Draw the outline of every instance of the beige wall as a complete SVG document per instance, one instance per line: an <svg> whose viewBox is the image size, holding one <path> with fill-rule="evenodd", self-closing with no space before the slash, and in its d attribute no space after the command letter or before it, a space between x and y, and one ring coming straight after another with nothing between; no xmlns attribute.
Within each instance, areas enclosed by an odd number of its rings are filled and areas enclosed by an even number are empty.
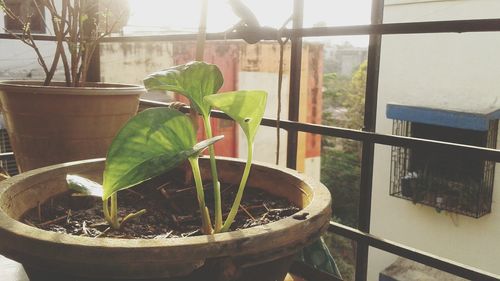
<svg viewBox="0 0 500 281"><path fill-rule="evenodd" d="M252 72L240 71L238 78L239 89L243 90L254 89L259 89L269 92L266 110L264 116L270 118L276 118L277 115L276 110L278 102L277 96L278 76L276 73L264 72ZM275 163L277 141L275 128L261 126L255 138L254 147L254 160L270 163ZM283 129L280 133L280 166L286 166L286 150L287 134ZM247 157L246 137L241 129L239 129L238 146L238 157ZM284 98L282 102L282 110L280 115L282 119L288 119L288 98ZM282 90L282 97L288 97L288 86L289 80L288 75L283 77Z"/></svg>
<svg viewBox="0 0 500 281"><path fill-rule="evenodd" d="M392 120L385 118L386 104L392 102L471 112L486 111L500 108L500 56L498 50L500 43L500 33L466 33L462 34L408 35L391 35L383 37L380 74L377 126L377 132L391 134ZM416 205L408 201L389 196L390 164L390 147L376 145L372 216L372 233L419 249L491 272L500 274L500 244L498 240L500 234L500 168L497 164L496 170L492 208L492 213L477 219L445 212L437 213L434 208ZM477 0L419 1L394 0L386 2L384 22L401 22L490 18L500 18L500 0ZM378 280L378 273L394 261L396 257L371 249L368 280Z"/></svg>
<svg viewBox="0 0 500 281"><path fill-rule="evenodd" d="M149 74L164 69L173 65L173 50L172 43L168 42L123 42L118 43L107 43L101 44L100 54L101 54L100 62L101 72L101 81L108 82L136 84L143 84L143 79ZM162 92L149 92L141 98L167 102L173 98Z"/></svg>
<svg viewBox="0 0 500 281"><path fill-rule="evenodd" d="M269 93L265 117L276 118L278 102L277 92L279 59L279 45L267 42L255 45L243 45L240 54L240 70L238 80L239 89L263 89ZM315 72L308 61L321 59L322 46L315 44L303 44L300 98L301 106L299 110L299 120L306 123L311 109L309 98L313 84L320 84L322 83L310 78ZM320 176L321 160L319 155L307 155L311 150L307 142L308 136L304 133L300 133L298 139L297 170L319 180ZM255 160L271 163L275 163L277 138L275 128L261 127L256 137L255 146ZM282 108L280 116L282 120L288 119L289 69L290 46L288 44L284 52L284 59L282 93ZM282 130L280 134L280 165L286 166L287 134ZM240 130L239 145L239 157L246 157L245 137Z"/></svg>
<svg viewBox="0 0 500 281"><path fill-rule="evenodd" d="M114 82L140 84L147 74L163 69L173 65L172 43L168 42L123 42L118 43L107 43L101 44L101 80L108 82Z"/></svg>

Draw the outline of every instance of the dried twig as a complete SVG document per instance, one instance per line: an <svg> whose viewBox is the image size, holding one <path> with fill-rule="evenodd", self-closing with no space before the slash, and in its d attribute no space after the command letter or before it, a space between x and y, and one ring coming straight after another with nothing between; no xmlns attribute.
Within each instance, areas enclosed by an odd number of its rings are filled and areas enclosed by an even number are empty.
<svg viewBox="0 0 500 281"><path fill-rule="evenodd" d="M71 220L71 217L72 213L70 208L67 213L66 222L68 224L69 224Z"/></svg>
<svg viewBox="0 0 500 281"><path fill-rule="evenodd" d="M168 205L177 213L179 213L181 212L180 209L170 195L165 189L166 188L162 187L161 186L160 191L163 196L167 201Z"/></svg>
<svg viewBox="0 0 500 281"><path fill-rule="evenodd" d="M163 239L168 238L172 235L173 231L170 231L165 234L159 235L154 238L156 239Z"/></svg>
<svg viewBox="0 0 500 281"><path fill-rule="evenodd" d="M49 225L55 223L65 220L67 217L67 215L63 215L65 216L61 216L56 218L52 220L46 221L42 223L39 223L38 226L41 227Z"/></svg>
<svg viewBox="0 0 500 281"><path fill-rule="evenodd" d="M239 213L251 210L262 208L265 206L261 205L255 205L253 206L245 207L245 210L241 209L243 208L238 209L237 213L238 212ZM228 212L227 212L222 215L225 216L226 216L230 213ZM241 208L241 205L240 206Z"/></svg>
<svg viewBox="0 0 500 281"><path fill-rule="evenodd" d="M98 238L101 237L111 230L111 227L106 228L103 232L102 232L95 236L94 238Z"/></svg>
<svg viewBox="0 0 500 281"><path fill-rule="evenodd" d="M24 222L30 226L35 227L36 227L34 223L27 219L24 219Z"/></svg>
<svg viewBox="0 0 500 281"><path fill-rule="evenodd" d="M246 208L242 205L240 205L240 208L254 221L256 220Z"/></svg>
<svg viewBox="0 0 500 281"><path fill-rule="evenodd" d="M83 221L82 228L82 230L83 234L87 236L91 236L91 234L89 230L87 229L87 225L86 221Z"/></svg>
<svg viewBox="0 0 500 281"><path fill-rule="evenodd" d="M127 189L128 192L137 196L138 196L141 200L145 198L144 195L143 195L140 193L131 189Z"/></svg>
<svg viewBox="0 0 500 281"><path fill-rule="evenodd" d="M180 236L184 237L188 237L193 235L201 231L202 230L198 229L196 230L191 232L185 233L184 233Z"/></svg>
<svg viewBox="0 0 500 281"><path fill-rule="evenodd" d="M37 203L37 207L38 221L40 221L41 223L42 219L41 204L41 203L39 200Z"/></svg>

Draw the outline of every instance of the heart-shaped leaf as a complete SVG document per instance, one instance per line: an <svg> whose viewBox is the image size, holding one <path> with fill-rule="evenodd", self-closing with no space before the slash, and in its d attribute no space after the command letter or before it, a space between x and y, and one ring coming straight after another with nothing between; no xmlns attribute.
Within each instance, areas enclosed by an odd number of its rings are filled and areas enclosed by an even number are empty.
<svg viewBox="0 0 500 281"><path fill-rule="evenodd" d="M221 72L217 66L203 62L196 61L173 67L151 74L144 80L144 84L148 90L165 90L177 92L187 97L198 112L204 116L209 116L210 112L210 105L205 102L203 97L215 94L223 86L223 77Z"/></svg>
<svg viewBox="0 0 500 281"><path fill-rule="evenodd" d="M166 108L154 108L145 110L132 118L120 131L114 139L108 151L104 176L103 186L104 190L103 199L109 198L113 193L130 187L160 174L177 166L189 157L191 151L196 142L196 135L189 118L177 110Z"/></svg>
<svg viewBox="0 0 500 281"><path fill-rule="evenodd" d="M75 175L67 175L66 180L68 184L68 188L73 190L77 192L82 195L98 197L102 197L103 195L103 189L102 185L83 177Z"/></svg>
<svg viewBox="0 0 500 281"><path fill-rule="evenodd" d="M206 96L205 101L211 105L221 110L235 120L240 125L247 137L250 143L252 143L264 114L267 100L267 93L263 91L237 91L233 92L227 92L216 95Z"/></svg>

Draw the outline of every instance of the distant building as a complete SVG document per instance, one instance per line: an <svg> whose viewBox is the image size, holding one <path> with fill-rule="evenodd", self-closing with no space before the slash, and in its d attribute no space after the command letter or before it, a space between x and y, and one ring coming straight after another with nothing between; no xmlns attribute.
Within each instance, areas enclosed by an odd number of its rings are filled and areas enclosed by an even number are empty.
<svg viewBox="0 0 500 281"><path fill-rule="evenodd" d="M446 150L426 151L377 145L375 151L371 231L375 235L499 275L500 246L498 239L500 232L500 170L497 164L470 155L452 153ZM476 33L448 33L383 36L378 97L377 133L394 134L493 148L499 148L498 121L500 114L500 56L498 50L500 35L497 31ZM400 0L385 0L384 23L500 18L500 1L481 0L469 1L464 0L432 1ZM401 280L385 276L397 267L399 272L410 270L411 264L399 261L388 270L384 270L397 260L395 256L370 248L369 280L378 280L380 272L384 271L379 280ZM431 279L420 277L405 280L457 280L442 276Z"/></svg>
<svg viewBox="0 0 500 281"><path fill-rule="evenodd" d="M338 75L345 76L351 76L359 67L363 62L367 60L367 47L356 47L346 42L346 43L340 45L338 44L329 44L325 45L324 50L324 61L325 73L329 73L333 72Z"/></svg>

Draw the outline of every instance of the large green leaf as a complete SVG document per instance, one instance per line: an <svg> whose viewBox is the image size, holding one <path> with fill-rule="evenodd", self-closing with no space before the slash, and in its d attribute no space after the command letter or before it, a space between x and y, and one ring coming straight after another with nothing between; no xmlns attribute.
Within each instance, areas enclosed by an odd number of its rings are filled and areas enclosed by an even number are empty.
<svg viewBox="0 0 500 281"><path fill-rule="evenodd" d="M113 193L133 186L139 183L163 173L177 166L191 156L197 154L224 136L219 136L196 144L196 135L190 119L178 111L170 108L155 108L143 111L131 119L120 131L113 141L108 152L104 174L103 193L103 199L109 198Z"/></svg>
<svg viewBox="0 0 500 281"><path fill-rule="evenodd" d="M235 120L240 125L247 137L250 143L252 143L264 114L267 98L267 93L263 91L236 91L234 92L229 92L205 97L205 101L214 107L218 108Z"/></svg>
<svg viewBox="0 0 500 281"><path fill-rule="evenodd" d="M223 77L221 72L217 66L203 62L196 61L173 67L149 75L143 82L148 90L165 90L177 92L187 97L198 112L204 116L210 115L210 105L205 102L203 97L215 94L223 86Z"/></svg>
<svg viewBox="0 0 500 281"><path fill-rule="evenodd" d="M114 139L108 151L104 173L103 194L103 199L107 199L115 192L131 187L176 167L193 155L198 155L210 145L223 138L223 136L218 136L196 144L196 135L190 119L182 113L176 110L168 108L156 108L143 111L131 119L120 131Z"/></svg>

